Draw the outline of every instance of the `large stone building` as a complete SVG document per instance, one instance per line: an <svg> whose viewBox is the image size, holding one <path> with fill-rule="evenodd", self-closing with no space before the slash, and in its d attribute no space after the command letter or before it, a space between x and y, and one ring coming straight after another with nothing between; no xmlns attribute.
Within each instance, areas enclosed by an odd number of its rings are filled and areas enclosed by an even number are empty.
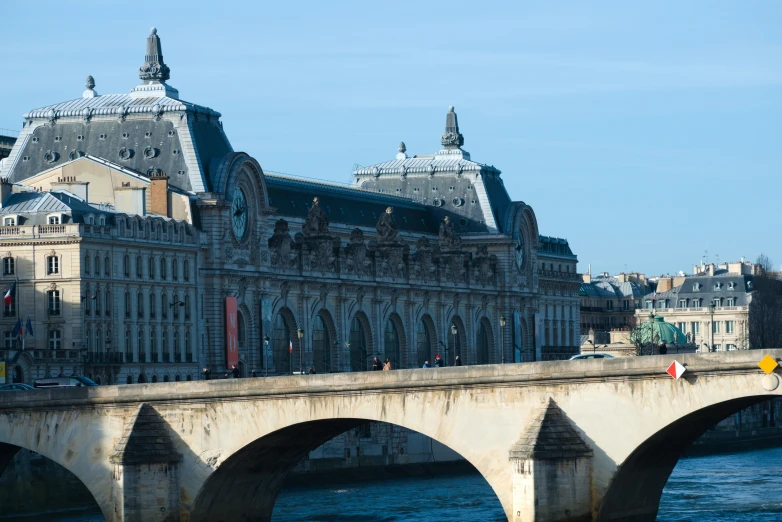
<svg viewBox="0 0 782 522"><path fill-rule="evenodd" d="M649 288L645 275L638 273L621 273L615 276L610 276L606 271L597 275L589 273L583 274L579 292L580 298L581 324L582 335L590 330L605 332L618 328L630 326L636 309L641 307L642 296L647 293Z"/></svg>
<svg viewBox="0 0 782 522"><path fill-rule="evenodd" d="M718 351L744 349L749 349L749 306L754 288L753 281L758 269L756 265L743 261L718 265L702 263L693 267L693 275L664 278L659 279L657 292L644 295L644 306L635 312L641 320L652 312L673 324L686 336L687 342L697 345L699 351Z"/></svg>
<svg viewBox="0 0 782 522"><path fill-rule="evenodd" d="M171 85L159 38L153 28L139 74L142 81L127 94L99 95L90 76L83 97L29 111L18 139L0 172L4 181L0 237L5 289L15 284L15 297L0 320L6 335L3 354L15 379L29 382L44 375L82 373L108 384L201 378L201 367L221 375L235 362L243 375L284 374L313 366L319 372L364 370L373 356L390 359L395 368L416 367L440 352L451 365L457 353L466 365L565 358L579 351L579 309L577 259L565 240L541 236L533 208L509 197L498 169L470 159L453 109L449 110L439 152L409 157L402 143L394 160L355 170L353 186L266 174L254 157L233 150L217 111L182 100ZM30 318L33 333L20 342L11 327Z"/></svg>

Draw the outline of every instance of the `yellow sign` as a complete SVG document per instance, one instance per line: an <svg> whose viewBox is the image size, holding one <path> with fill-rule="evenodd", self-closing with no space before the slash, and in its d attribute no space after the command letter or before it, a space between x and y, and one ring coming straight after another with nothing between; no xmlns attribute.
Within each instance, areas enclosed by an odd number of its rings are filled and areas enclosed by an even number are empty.
<svg viewBox="0 0 782 522"><path fill-rule="evenodd" d="M0 361L0 384L5 384L6 380L6 363Z"/></svg>
<svg viewBox="0 0 782 522"><path fill-rule="evenodd" d="M767 374L772 373L779 365L775 359L768 355L767 355L759 362L758 366Z"/></svg>

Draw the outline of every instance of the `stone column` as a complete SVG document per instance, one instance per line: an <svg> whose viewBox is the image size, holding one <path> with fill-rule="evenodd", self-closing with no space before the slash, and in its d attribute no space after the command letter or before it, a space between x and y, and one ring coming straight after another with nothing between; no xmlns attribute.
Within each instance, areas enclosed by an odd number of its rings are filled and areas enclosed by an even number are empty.
<svg viewBox="0 0 782 522"><path fill-rule="evenodd" d="M510 451L510 463L512 467L513 507L512 522L586 522L591 520L591 496L592 450L573 427L567 417L553 400L549 398L548 402Z"/></svg>
<svg viewBox="0 0 782 522"><path fill-rule="evenodd" d="M174 522L180 520L180 477L182 456L176 451L167 429L167 424L156 410L147 404L142 404L137 412L128 419L122 435L109 459L113 466L112 483L112 498L116 517L113 522Z"/></svg>

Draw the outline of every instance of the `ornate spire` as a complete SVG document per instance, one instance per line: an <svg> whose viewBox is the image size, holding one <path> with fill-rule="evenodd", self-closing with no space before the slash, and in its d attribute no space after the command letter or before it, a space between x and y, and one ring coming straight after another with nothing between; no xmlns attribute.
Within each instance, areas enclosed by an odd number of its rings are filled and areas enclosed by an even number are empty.
<svg viewBox="0 0 782 522"><path fill-rule="evenodd" d="M157 30L153 27L147 40L145 62L139 69L139 76L141 80L164 82L170 78L170 70L163 60L161 41L157 34Z"/></svg>
<svg viewBox="0 0 782 522"><path fill-rule="evenodd" d="M408 157L406 153L406 146L404 142L400 142L398 149L398 154L396 155L396 159L402 160L407 158Z"/></svg>
<svg viewBox="0 0 782 522"><path fill-rule="evenodd" d="M90 75L88 75L85 84L86 89L83 93L83 98L93 98L99 94L94 90L95 84L94 78Z"/></svg>
<svg viewBox="0 0 782 522"><path fill-rule="evenodd" d="M446 120L446 125L445 132L441 138L441 144L447 149L459 149L464 143L464 139L462 135L459 131L457 116L454 111L454 107L450 105Z"/></svg>

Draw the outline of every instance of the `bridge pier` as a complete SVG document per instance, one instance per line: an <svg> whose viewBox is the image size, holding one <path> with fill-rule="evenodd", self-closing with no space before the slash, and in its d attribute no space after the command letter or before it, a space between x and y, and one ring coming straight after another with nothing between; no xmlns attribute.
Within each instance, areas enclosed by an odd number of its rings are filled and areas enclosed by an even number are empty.
<svg viewBox="0 0 782 522"><path fill-rule="evenodd" d="M592 450L573 427L565 414L550 398L548 403L535 418L519 440L510 451L510 461L513 475L512 480L513 522L587 522L592 520L591 503Z"/></svg>
<svg viewBox="0 0 782 522"><path fill-rule="evenodd" d="M112 493L114 512L113 522L174 522L180 520L180 486L181 456L176 450L167 431L166 423L152 407L142 403L138 411L127 422L122 436L109 459L113 466L112 477Z"/></svg>

